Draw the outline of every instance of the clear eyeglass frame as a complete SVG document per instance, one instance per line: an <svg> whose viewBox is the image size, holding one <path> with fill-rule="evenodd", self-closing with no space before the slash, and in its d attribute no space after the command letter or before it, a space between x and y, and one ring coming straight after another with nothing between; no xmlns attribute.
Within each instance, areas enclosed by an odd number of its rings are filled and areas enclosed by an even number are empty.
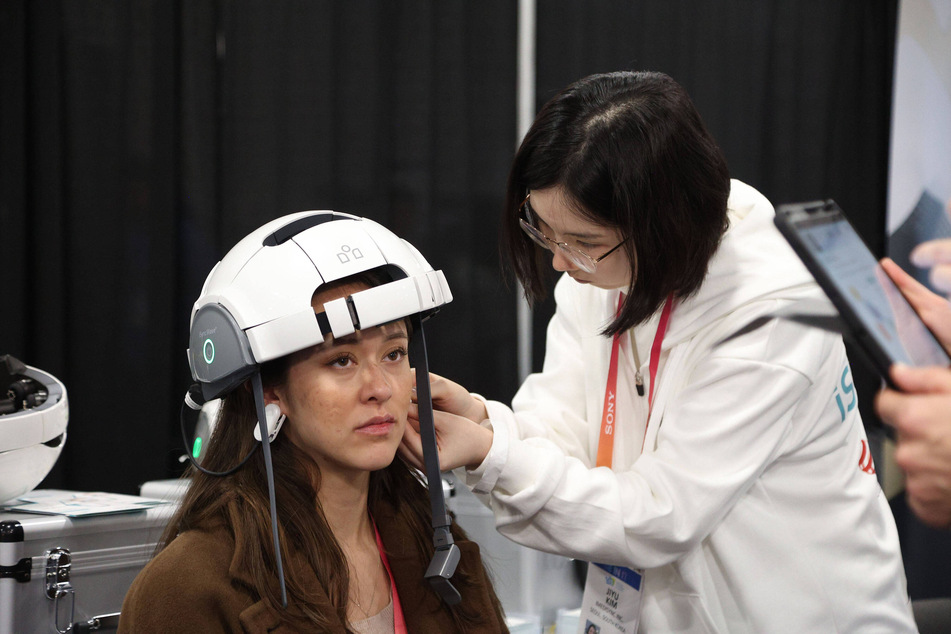
<svg viewBox="0 0 951 634"><path fill-rule="evenodd" d="M554 252L556 248L568 259L581 270L587 273L592 274L596 272L598 263L619 249L628 240L626 238L600 256L594 257L581 250L566 243L554 240L545 235L535 224L537 217L531 207L529 193L519 206L519 224L522 230L537 244L543 248Z"/></svg>

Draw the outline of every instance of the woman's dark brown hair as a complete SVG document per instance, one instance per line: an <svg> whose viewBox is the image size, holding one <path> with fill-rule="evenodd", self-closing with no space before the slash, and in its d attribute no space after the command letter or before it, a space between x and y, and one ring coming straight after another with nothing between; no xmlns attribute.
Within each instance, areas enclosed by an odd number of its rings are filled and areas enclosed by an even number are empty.
<svg viewBox="0 0 951 634"><path fill-rule="evenodd" d="M622 248L634 274L620 313L602 334L611 335L647 320L670 294L683 299L698 290L727 226L727 200L731 189L726 161L684 89L666 74L651 72L618 72L588 76L567 87L544 105L517 151L509 174L502 232L502 250L532 303L546 296L548 255L521 231L518 222L519 205L530 190L560 186L580 215L593 222L618 230L627 240Z"/></svg>

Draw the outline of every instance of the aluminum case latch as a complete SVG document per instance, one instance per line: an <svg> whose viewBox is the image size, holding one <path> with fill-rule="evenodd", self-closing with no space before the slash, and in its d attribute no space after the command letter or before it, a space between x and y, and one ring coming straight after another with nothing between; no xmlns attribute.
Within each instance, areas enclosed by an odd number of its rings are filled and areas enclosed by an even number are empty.
<svg viewBox="0 0 951 634"><path fill-rule="evenodd" d="M72 627L74 619L75 599L75 593L70 581L71 555L69 549L58 547L46 552L46 595L49 599L54 601L54 627L59 634L66 634ZM68 612L65 628L60 627L60 616L62 605L59 600L64 599Z"/></svg>

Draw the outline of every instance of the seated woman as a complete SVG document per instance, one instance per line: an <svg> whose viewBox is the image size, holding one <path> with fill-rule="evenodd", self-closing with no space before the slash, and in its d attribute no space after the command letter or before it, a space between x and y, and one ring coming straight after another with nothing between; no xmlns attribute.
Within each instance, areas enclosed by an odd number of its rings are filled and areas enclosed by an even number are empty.
<svg viewBox="0 0 951 634"><path fill-rule="evenodd" d="M225 394L202 468L208 471L230 470L251 453L245 465L223 478L195 469L190 469L191 484L181 506L164 533L159 552L135 579L122 607L119 632L494 632L507 632L499 602L482 565L478 548L456 526L451 529L462 556L452 582L463 598L451 608L433 592L423 578L433 553L430 504L426 488L414 472L396 455L410 409L414 380L407 353L411 333L409 320L404 318L337 337L326 333L323 342L259 364L264 400L287 418L270 444L287 606L282 606L280 574L273 548L265 459L253 431L258 424L252 387L246 382ZM390 281L372 270L319 285L309 301L319 321L327 303ZM261 300L274 291L273 285L260 283ZM290 277L303 273L288 269L278 273Z"/></svg>

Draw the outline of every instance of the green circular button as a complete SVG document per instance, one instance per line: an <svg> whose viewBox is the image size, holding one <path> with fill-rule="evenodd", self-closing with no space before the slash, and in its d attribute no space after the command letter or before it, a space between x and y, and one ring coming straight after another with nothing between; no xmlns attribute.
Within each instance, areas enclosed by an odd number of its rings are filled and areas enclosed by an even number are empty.
<svg viewBox="0 0 951 634"><path fill-rule="evenodd" d="M203 353L204 359L207 364L211 364L214 360L215 355L215 351L214 344L210 338L204 342L203 347Z"/></svg>

